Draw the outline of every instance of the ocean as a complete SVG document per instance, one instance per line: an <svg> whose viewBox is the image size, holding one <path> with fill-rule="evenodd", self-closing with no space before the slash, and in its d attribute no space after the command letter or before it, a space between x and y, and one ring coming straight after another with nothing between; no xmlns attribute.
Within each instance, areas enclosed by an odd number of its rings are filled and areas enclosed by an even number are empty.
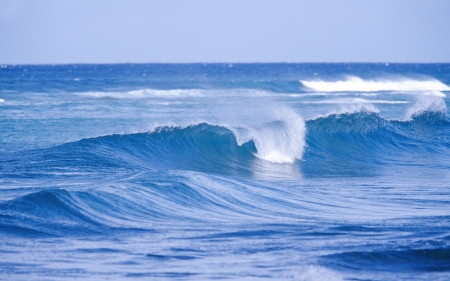
<svg viewBox="0 0 450 281"><path fill-rule="evenodd" d="M449 118L450 64L126 64L0 65L0 280L238 280L450 280L450 122Z"/></svg>

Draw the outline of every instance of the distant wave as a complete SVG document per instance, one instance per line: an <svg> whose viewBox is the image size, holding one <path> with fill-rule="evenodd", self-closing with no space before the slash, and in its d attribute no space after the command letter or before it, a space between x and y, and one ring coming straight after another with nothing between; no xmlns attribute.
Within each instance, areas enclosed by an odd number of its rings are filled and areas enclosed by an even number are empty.
<svg viewBox="0 0 450 281"><path fill-rule="evenodd" d="M303 85L312 90L322 92L368 92L389 91L412 92L418 92L416 91L426 92L430 95L434 95L442 97L446 96L439 91L450 91L450 87L439 81L434 79L422 80L414 80L406 78L403 78L396 80L381 79L377 80L365 80L355 76L349 76L344 80L331 81L317 80L299 80Z"/></svg>
<svg viewBox="0 0 450 281"><path fill-rule="evenodd" d="M145 88L147 89L142 89L127 91L111 91L89 92L78 93L77 95L94 98L104 98L127 99L143 99L147 98L168 99L172 99L212 97L237 96L266 96L270 94L270 92L262 90L246 89L213 89L215 90L207 89L159 89Z"/></svg>
<svg viewBox="0 0 450 281"><path fill-rule="evenodd" d="M91 97L96 98L104 98L128 99L151 98L171 98L194 97L200 97L204 96L203 91L194 89L186 90L182 89L162 90L154 89L142 89L138 90L119 92L109 92L105 91L99 92L88 92L80 93L79 95Z"/></svg>
<svg viewBox="0 0 450 281"><path fill-rule="evenodd" d="M380 100L378 99L374 100L359 98L340 98L336 99L326 99L315 101L304 101L300 103L307 104L406 104L409 102L405 101L398 101L384 100Z"/></svg>

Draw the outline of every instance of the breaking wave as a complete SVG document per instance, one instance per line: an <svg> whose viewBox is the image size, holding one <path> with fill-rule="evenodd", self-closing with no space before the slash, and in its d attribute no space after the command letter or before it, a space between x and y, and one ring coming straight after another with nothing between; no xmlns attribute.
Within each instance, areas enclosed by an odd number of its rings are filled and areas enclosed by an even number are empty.
<svg viewBox="0 0 450 281"><path fill-rule="evenodd" d="M429 95L433 95L441 97L445 97L445 94L441 93L441 91L450 91L450 87L443 83L435 79L421 80L414 80L406 78L402 78L395 80L387 80L383 79L375 80L365 80L356 76L349 76L344 80L333 81L315 80L301 80L300 82L306 87L315 91L324 92L371 92L386 91L409 92L424 92Z"/></svg>
<svg viewBox="0 0 450 281"><path fill-rule="evenodd" d="M53 173L71 173L78 171L102 171L110 169L136 170L184 170L246 177L258 174L273 177L281 176L287 170L279 169L277 165L292 165L305 176L314 176L323 174L352 176L359 172L364 172L363 166L376 171L378 165L389 165L406 161L420 165L421 159L437 157L450 156L450 127L442 104L431 102L425 105L416 105L416 109L408 121L387 120L363 107L357 112L333 114L305 121L293 113L284 115L278 120L251 127L232 127L203 123L180 127L174 126L157 128L151 132L134 134L112 135L83 140L46 149L13 153L0 162L0 166L4 174L26 171L31 174L35 171L53 171ZM448 167L450 163L444 162L442 167ZM421 158L416 157L420 153Z"/></svg>

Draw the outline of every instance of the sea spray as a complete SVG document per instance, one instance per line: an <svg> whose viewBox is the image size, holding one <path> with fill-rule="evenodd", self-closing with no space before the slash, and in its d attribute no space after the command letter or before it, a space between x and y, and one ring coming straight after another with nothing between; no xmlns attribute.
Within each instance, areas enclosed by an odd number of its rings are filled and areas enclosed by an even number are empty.
<svg viewBox="0 0 450 281"><path fill-rule="evenodd" d="M415 102L412 106L408 108L405 114L405 120L410 120L414 119L419 116L428 115L433 115L433 118L441 120L446 118L447 107L443 98L445 94L438 92L425 92L421 93L415 93Z"/></svg>
<svg viewBox="0 0 450 281"><path fill-rule="evenodd" d="M235 135L239 145L247 142L253 140L257 150L256 156L264 160L276 163L292 163L297 160L301 160L305 146L305 139L306 129L304 120L296 113L291 109L284 107L278 109L272 113L276 121L273 121L251 127L241 128L241 130L233 129Z"/></svg>

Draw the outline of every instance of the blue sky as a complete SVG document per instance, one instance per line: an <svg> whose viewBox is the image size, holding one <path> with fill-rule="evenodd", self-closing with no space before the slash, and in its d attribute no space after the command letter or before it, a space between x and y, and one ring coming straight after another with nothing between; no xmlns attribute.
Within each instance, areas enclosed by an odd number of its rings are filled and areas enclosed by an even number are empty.
<svg viewBox="0 0 450 281"><path fill-rule="evenodd" d="M98 63L207 62L450 62L450 0L314 0L309 1L295 0L162 0L158 1L146 0L0 0L0 64L81 63Z"/></svg>

